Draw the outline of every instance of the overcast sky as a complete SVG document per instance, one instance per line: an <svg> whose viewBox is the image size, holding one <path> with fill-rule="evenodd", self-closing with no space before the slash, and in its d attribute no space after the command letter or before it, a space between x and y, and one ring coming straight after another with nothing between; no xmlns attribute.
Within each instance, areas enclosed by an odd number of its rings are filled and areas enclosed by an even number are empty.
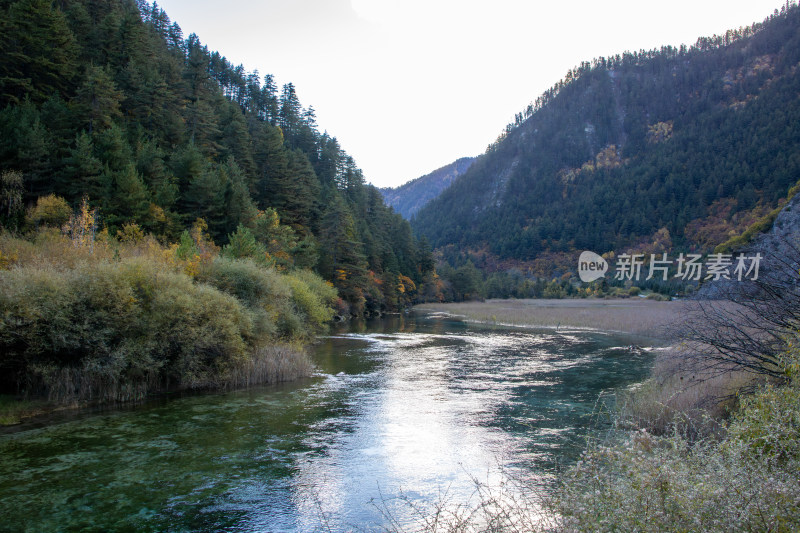
<svg viewBox="0 0 800 533"><path fill-rule="evenodd" d="M315 108L320 129L332 134L363 170L368 181L379 186L397 186L464 156L480 155L514 116L579 62L628 50L649 49L666 45L693 44L698 38L762 20L783 3L778 0L573 0L569 1L477 0L160 0L159 5L182 27L185 36L196 32L202 42L246 69L274 75L278 84L294 83L303 106Z"/></svg>

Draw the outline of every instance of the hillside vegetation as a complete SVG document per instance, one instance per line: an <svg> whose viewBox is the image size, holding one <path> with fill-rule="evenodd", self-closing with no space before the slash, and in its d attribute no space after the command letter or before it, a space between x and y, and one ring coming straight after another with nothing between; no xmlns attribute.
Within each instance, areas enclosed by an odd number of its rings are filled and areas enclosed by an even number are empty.
<svg viewBox="0 0 800 533"><path fill-rule="evenodd" d="M699 41L694 46L625 53L584 62L527 108L461 178L419 211L413 223L415 230L428 238L435 249L469 251L481 268L498 262L529 265L537 258L546 258L552 266L555 256L580 250L656 252L674 250L706 252L738 235L780 206L800 175L800 10L793 5L763 22Z"/></svg>
<svg viewBox="0 0 800 533"><path fill-rule="evenodd" d="M222 245L241 227L253 232L267 250L278 244L272 259L286 267L311 268L336 285L342 299L341 314L364 315L399 309L431 270L429 251L418 245L407 222L385 205L379 190L366 184L362 172L333 136L318 130L313 107L303 107L291 82L278 89L272 76L249 72L203 45L196 34L186 36L158 5L135 0L94 1L4 0L0 2L0 170L4 175L0 196L0 225L9 230L21 230L26 207L53 193L76 208L84 197L97 213L98 224L115 236L127 224L134 224L164 243L173 242L200 217L206 222L210 238ZM280 234L262 238L259 225L276 214L282 223Z"/></svg>

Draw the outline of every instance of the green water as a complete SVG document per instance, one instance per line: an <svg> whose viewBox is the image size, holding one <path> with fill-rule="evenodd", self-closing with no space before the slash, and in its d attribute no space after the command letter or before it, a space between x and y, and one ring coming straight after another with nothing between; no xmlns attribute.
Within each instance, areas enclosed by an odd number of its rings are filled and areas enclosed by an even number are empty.
<svg viewBox="0 0 800 533"><path fill-rule="evenodd" d="M295 383L226 393L203 394L166 398L124 409L58 414L0 432L0 531L319 531L378 530L387 524L387 513L401 525L413 523L409 502L424 507L446 497L455 503L473 498L474 478L491 485L502 483L506 475L522 475L546 487L561 465L575 459L587 432L599 422L592 416L599 393L642 379L648 371L651 354L628 349L633 340L615 335L574 331L547 332L469 325L452 319L411 315L365 324L353 324L331 334L312 349L318 372L312 377Z"/></svg>

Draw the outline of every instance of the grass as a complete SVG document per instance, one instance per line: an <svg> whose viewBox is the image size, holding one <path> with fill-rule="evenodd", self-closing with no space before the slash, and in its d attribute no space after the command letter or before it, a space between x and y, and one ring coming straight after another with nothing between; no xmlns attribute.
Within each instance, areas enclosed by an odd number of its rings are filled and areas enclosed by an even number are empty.
<svg viewBox="0 0 800 533"><path fill-rule="evenodd" d="M49 413L66 408L74 408L83 406L91 402L85 398L79 400L75 396L75 391L87 387L95 389L102 388L105 396L119 400L140 400L149 394L163 389L154 384L150 388L141 383L122 382L117 380L99 384L94 382L97 378L78 369L67 369L61 368L53 380L52 395L58 401L50 401L43 398L29 399L13 395L0 395L0 426L18 425L24 419ZM223 374L197 388L240 389L260 385L291 381L311 375L313 368L312 362L300 345L272 345L257 349L251 356L237 361ZM70 402L64 400L68 396L72 398Z"/></svg>
<svg viewBox="0 0 800 533"><path fill-rule="evenodd" d="M229 388L245 388L261 384L268 384L293 380L311 375L313 369L313 365L306 352L301 349L285 345L278 345L264 347L258 350L250 357L240 363L230 370L225 378L225 386Z"/></svg>
<svg viewBox="0 0 800 533"><path fill-rule="evenodd" d="M664 435L678 428L688 438L702 438L718 433L722 421L726 419L736 410L741 391L751 391L766 383L764 379L749 372L732 368L728 372L712 373L701 373L685 363L687 354L673 346L658 352L649 379L616 394L616 417L618 426L634 430L644 429L656 435Z"/></svg>
<svg viewBox="0 0 800 533"><path fill-rule="evenodd" d="M558 531L795 531L800 527L800 449L797 442L800 431L800 391L795 384L781 387L765 386L752 396L744 398L731 420L720 424L721 431L716 435L699 437L685 434L677 424L665 435L654 435L644 429L627 433L622 441L590 445L579 463L565 474L556 497L556 511L561 517Z"/></svg>
<svg viewBox="0 0 800 533"><path fill-rule="evenodd" d="M0 395L0 426L14 425L20 423L23 419L41 414L52 410L53 406L44 400L31 400L21 399L12 395Z"/></svg>
<svg viewBox="0 0 800 533"><path fill-rule="evenodd" d="M669 334L663 329L678 319L691 302L662 302L645 299L594 300L590 299L521 299L519 300L487 300L483 302L472 302L417 305L415 309L432 312L441 312L463 317L467 320L483 323L546 328L568 327L614 331L667 340Z"/></svg>

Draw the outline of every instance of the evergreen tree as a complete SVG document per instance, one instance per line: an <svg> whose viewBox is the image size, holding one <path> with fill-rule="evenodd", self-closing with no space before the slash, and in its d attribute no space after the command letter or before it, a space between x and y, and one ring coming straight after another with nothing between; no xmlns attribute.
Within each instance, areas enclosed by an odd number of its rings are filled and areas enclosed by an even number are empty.
<svg viewBox="0 0 800 533"><path fill-rule="evenodd" d="M41 120L41 113L33 103L28 100L21 105L7 107L0 112L0 167L9 170L18 170L23 173L25 192L28 200L54 192L55 181L52 176L53 162L51 158L55 151L55 146L50 134Z"/></svg>
<svg viewBox="0 0 800 533"><path fill-rule="evenodd" d="M183 203L186 215L192 219L201 218L207 222L210 235L216 241L224 239L226 230L229 225L227 212L225 212L226 200L230 184L227 174L219 169L208 167L198 174L193 175L186 191L183 196Z"/></svg>
<svg viewBox="0 0 800 533"><path fill-rule="evenodd" d="M376 191L367 186L355 162L328 133L319 134L313 107L303 108L291 83L279 92L271 75L260 76L207 49L194 33L184 40L181 30L157 4L139 0L72 0L52 3L48 0L0 1L0 170L22 178L25 204L54 193L74 203L87 198L97 210L99 223L127 238L148 231L165 240L175 240L192 220L203 219L213 238L224 244L228 239L249 240L246 229L264 250L264 263L280 268L318 268L342 289L341 295L357 313L401 304L400 275L418 278L420 269L410 258L417 255L407 226L383 206ZM5 225L17 204L13 187L4 190ZM193 242L195 252L205 248L198 236ZM400 238L397 250L391 243Z"/></svg>
<svg viewBox="0 0 800 533"><path fill-rule="evenodd" d="M123 98L122 92L118 91L107 69L89 65L86 69L83 81L76 94L74 101L80 117L85 120L90 136L93 132L95 127L99 129L105 129L110 127L114 124L114 120L121 117L120 103Z"/></svg>
<svg viewBox="0 0 800 533"><path fill-rule="evenodd" d="M26 97L37 103L41 103L51 96L67 90L71 86L76 70L77 51L74 37L62 12L49 0L19 0L6 7L0 16L0 98L0 106L4 108L7 103L21 103Z"/></svg>
<svg viewBox="0 0 800 533"><path fill-rule="evenodd" d="M344 199L336 191L331 191L323 217L320 238L321 249L319 270L326 278L331 279L344 298L359 310L363 309L365 303L364 290L368 285L365 280L367 264L358 235L354 218Z"/></svg>
<svg viewBox="0 0 800 533"><path fill-rule="evenodd" d="M112 172L111 194L104 210L107 225L113 230L121 229L123 225L130 223L141 224L146 221L149 211L149 193L143 181L136 171L135 166L131 163L120 170Z"/></svg>
<svg viewBox="0 0 800 533"><path fill-rule="evenodd" d="M84 132L77 136L67 163L68 187L68 198L75 202L86 195L91 199L101 199L106 192L102 177L103 171L103 164L95 155L94 146L91 136Z"/></svg>

